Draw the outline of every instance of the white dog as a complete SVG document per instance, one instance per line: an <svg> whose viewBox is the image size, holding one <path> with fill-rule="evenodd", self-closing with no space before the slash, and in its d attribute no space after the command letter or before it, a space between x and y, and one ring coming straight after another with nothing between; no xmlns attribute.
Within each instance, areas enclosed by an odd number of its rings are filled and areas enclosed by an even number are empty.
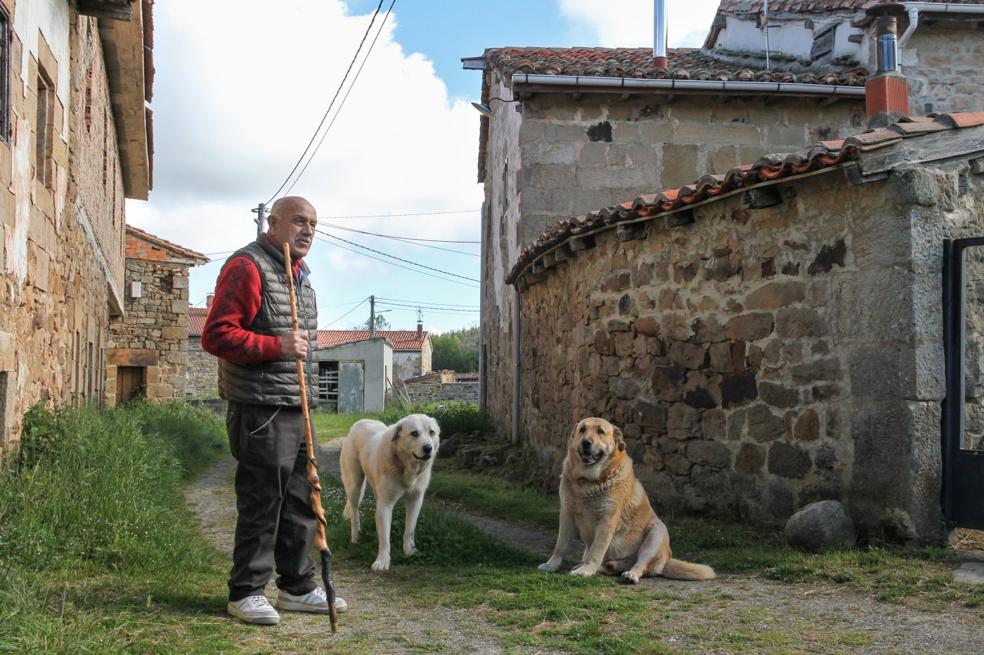
<svg viewBox="0 0 984 655"><path fill-rule="evenodd" d="M399 499L404 498L406 510L403 550L408 557L416 553L414 539L415 529L425 492L430 480L432 464L439 447L439 425L433 418L422 414L413 414L388 427L380 421L365 419L356 422L343 441L340 456L341 474L347 498L343 516L351 521L351 543L357 543L360 533L359 510L367 479L377 500L375 517L378 540L377 556L371 567L373 571L387 571L390 566L390 534L393 510Z"/></svg>

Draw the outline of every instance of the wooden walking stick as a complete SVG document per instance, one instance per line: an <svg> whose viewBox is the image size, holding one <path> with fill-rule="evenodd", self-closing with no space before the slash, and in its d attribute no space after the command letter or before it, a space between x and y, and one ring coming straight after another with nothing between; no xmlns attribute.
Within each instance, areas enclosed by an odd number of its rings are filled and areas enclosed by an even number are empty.
<svg viewBox="0 0 984 655"><path fill-rule="evenodd" d="M336 598L331 569L332 554L328 546L326 533L327 523L321 501L322 489L318 474L307 398L306 377L302 358L297 356L296 361L302 411L305 424L307 456L307 474L311 489L310 502L314 513L319 521L314 543L320 552L322 571L322 577L329 605L329 615L332 634L337 632L337 621ZM298 330L298 312L290 254L289 244L284 242L283 249L285 269L289 282L291 311L293 330Z"/></svg>

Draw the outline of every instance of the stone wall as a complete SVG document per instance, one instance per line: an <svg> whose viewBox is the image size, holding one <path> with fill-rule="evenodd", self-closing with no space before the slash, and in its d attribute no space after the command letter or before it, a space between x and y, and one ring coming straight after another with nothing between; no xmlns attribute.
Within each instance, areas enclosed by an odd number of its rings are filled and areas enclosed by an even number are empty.
<svg viewBox="0 0 984 655"><path fill-rule="evenodd" d="M818 140L834 139L863 131L866 121L863 102L848 100L822 106L816 99L797 98L635 95L623 100L616 95L586 94L576 100L569 94L543 94L524 99L520 113L513 104L491 103L495 118L489 123L482 236L483 244L482 336L486 405L504 431L510 424L513 369L512 347L514 304L513 291L503 281L521 249L555 221L671 187L689 183L706 173L722 173L738 164L751 163L766 153L793 151ZM496 70L488 71L491 97L511 98L511 92Z"/></svg>
<svg viewBox="0 0 984 655"><path fill-rule="evenodd" d="M425 403L447 401L458 401L478 403L479 383L475 381L457 381L454 371L440 371L404 381L406 390L412 403Z"/></svg>
<svg viewBox="0 0 984 655"><path fill-rule="evenodd" d="M98 142L82 140L84 100L87 96L95 114L110 111L100 49L96 40L88 38L95 21L77 16L72 4L59 0L1 1L11 17L10 56L9 134L0 135L0 329L0 451L13 450L20 435L22 414L35 403L56 404L74 401L99 402L103 396L103 366L108 329L108 312L119 308L112 291L122 270L122 222L123 192L119 185L105 184L103 166L82 165L91 159L111 158L117 150L116 134L110 129ZM48 125L51 137L42 175L37 174L37 145L39 77L50 83ZM94 209L97 198L108 207L115 199L119 217ZM88 76L86 61L94 64Z"/></svg>
<svg viewBox="0 0 984 655"><path fill-rule="evenodd" d="M984 231L984 179L965 176L961 187L954 172L918 169L898 173L888 181L851 186L839 171L782 185L783 203L767 209L745 210L736 196L695 209L694 222L675 226L665 218L649 222L644 239L621 242L613 230L596 235L596 247L547 272L523 293L521 425L524 439L556 462L562 458L571 426L587 415L607 417L622 427L640 478L661 509L708 511L778 522L806 503L827 497L845 500L864 534L872 536L886 521L900 523L927 540L939 535L940 404L942 399L941 223L952 233Z"/></svg>
<svg viewBox="0 0 984 655"><path fill-rule="evenodd" d="M218 397L217 381L218 371L218 362L217 358L203 350L200 335L188 337L187 370L187 380L185 386L185 396L202 399Z"/></svg>
<svg viewBox="0 0 984 655"><path fill-rule="evenodd" d="M146 366L146 397L155 403L184 399L185 393L188 344L187 310L188 306L188 265L165 261L155 261L128 258L126 262L126 285L125 315L112 321L106 372L106 402L111 405L116 402L117 366ZM141 283L141 297L134 297L130 291L133 282Z"/></svg>
<svg viewBox="0 0 984 655"><path fill-rule="evenodd" d="M984 109L984 72L980 65L984 58L984 38L975 21L959 20L934 23L923 19L919 27L909 40L901 55L902 70L910 82L910 109L913 114L923 114L931 112L978 111Z"/></svg>

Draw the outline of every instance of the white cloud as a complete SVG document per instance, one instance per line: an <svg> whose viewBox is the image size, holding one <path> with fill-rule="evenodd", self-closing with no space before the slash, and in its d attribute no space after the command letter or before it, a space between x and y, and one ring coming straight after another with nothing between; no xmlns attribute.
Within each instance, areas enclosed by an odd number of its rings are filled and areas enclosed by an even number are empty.
<svg viewBox="0 0 984 655"><path fill-rule="evenodd" d="M560 0L561 11L572 21L595 34L599 45L610 47L633 47L651 45L653 41L653 0L606 0L602 2L595 0ZM701 47L719 4L719 0L666 0L667 6L668 39L670 47Z"/></svg>
<svg viewBox="0 0 984 655"><path fill-rule="evenodd" d="M156 141L155 186L149 203L127 202L128 222L177 243L207 253L237 249L256 235L250 208L269 197L290 170L323 114L367 25L369 15L349 15L342 0L282 0L274 5L264 0L173 0L155 5L157 83L153 103ZM307 172L292 192L309 197L322 216L353 215L478 208L483 195L475 180L479 116L467 103L451 101L431 62L420 54L406 53L393 39L394 12L336 123ZM386 278L395 269L319 243L312 253L315 288L355 287L370 277ZM334 221L372 231L434 238L479 239L478 213L418 219L369 219ZM219 264L192 269L191 302L198 302L212 286ZM400 254L427 263L433 252L413 248ZM473 267L469 275L477 278L477 258L460 258L454 262ZM334 291L325 303L348 299L354 292Z"/></svg>

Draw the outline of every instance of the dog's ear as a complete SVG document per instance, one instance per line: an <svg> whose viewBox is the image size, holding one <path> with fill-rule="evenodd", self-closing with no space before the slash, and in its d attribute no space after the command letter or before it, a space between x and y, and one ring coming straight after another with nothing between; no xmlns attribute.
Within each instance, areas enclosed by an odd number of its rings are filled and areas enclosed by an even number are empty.
<svg viewBox="0 0 984 655"><path fill-rule="evenodd" d="M394 425L391 429L393 430L392 442L397 442L400 436L402 428L402 420Z"/></svg>
<svg viewBox="0 0 984 655"><path fill-rule="evenodd" d="M622 431L617 427L613 425L613 435L616 442L617 449L620 451L625 451L626 447Z"/></svg>

